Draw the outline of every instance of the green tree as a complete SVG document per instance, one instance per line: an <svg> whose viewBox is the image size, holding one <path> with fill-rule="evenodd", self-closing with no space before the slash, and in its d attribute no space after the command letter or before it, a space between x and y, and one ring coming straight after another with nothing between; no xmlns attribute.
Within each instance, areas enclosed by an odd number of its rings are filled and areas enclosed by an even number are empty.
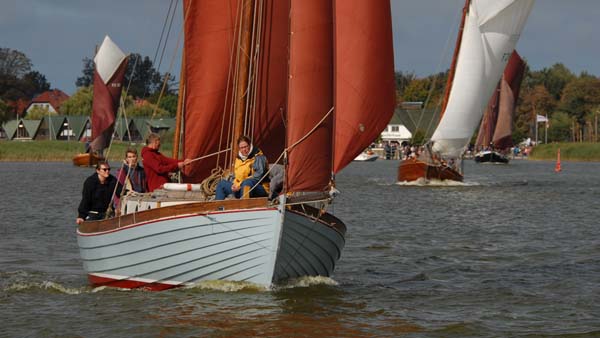
<svg viewBox="0 0 600 338"><path fill-rule="evenodd" d="M88 87L93 85L94 68L94 64L93 59L86 57L82 60L83 64L82 76L77 78L76 81L76 86L79 87Z"/></svg>
<svg viewBox="0 0 600 338"><path fill-rule="evenodd" d="M6 122L10 119L11 111L11 107L8 106L4 101L0 99L0 125L4 124Z"/></svg>
<svg viewBox="0 0 600 338"><path fill-rule="evenodd" d="M540 84L532 88L526 88L521 91L521 97L515 113L514 128L515 131L514 140L521 140L524 135L534 136L533 131L535 128L536 115L542 115L546 116L551 114L556 108L556 103L552 96L544 86Z"/></svg>
<svg viewBox="0 0 600 338"><path fill-rule="evenodd" d="M19 78L31 70L32 64L29 58L23 53L19 51L8 48L0 48L0 76L12 76L16 78Z"/></svg>
<svg viewBox="0 0 600 338"><path fill-rule="evenodd" d="M45 117L50 115L54 116L58 115L56 114L58 113L49 111L49 109L45 107L35 106L29 110L25 116L25 119L32 120L40 120Z"/></svg>
<svg viewBox="0 0 600 338"><path fill-rule="evenodd" d="M166 110L159 108L154 104L150 103L139 105L131 105L126 108L126 113L128 118L139 117L155 118L168 117L170 116L170 113Z"/></svg>
<svg viewBox="0 0 600 338"><path fill-rule="evenodd" d="M577 77L566 67L562 63L558 63L549 68L545 68L539 71L529 72L528 76L524 82L524 87L533 88L540 85L544 86L553 98L555 100L560 100L561 95L564 88L567 84Z"/></svg>
<svg viewBox="0 0 600 338"><path fill-rule="evenodd" d="M585 73L578 78L572 81L566 85L563 91L559 107L560 110L568 113L572 117L576 119L578 123L582 126L586 124L586 116L590 115L600 103L600 79Z"/></svg>
<svg viewBox="0 0 600 338"><path fill-rule="evenodd" d="M559 111L552 114L552 116L550 119L548 131L548 142L567 142L571 140L571 123L572 121L568 114Z"/></svg>
<svg viewBox="0 0 600 338"><path fill-rule="evenodd" d="M87 86L85 87L80 87L74 95L73 95L61 105L61 112L66 115L80 115L87 116L91 115L92 110L93 96L93 86Z"/></svg>

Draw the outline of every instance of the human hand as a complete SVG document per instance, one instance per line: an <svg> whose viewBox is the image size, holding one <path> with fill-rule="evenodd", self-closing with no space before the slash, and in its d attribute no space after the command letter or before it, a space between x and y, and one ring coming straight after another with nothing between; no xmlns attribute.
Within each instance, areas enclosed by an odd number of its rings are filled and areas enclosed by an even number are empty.
<svg viewBox="0 0 600 338"><path fill-rule="evenodd" d="M231 188L233 192L236 192L240 190L240 186L238 185L233 184Z"/></svg>
<svg viewBox="0 0 600 338"><path fill-rule="evenodd" d="M80 225L81 224L85 221L84 220L83 218L77 218L76 220L76 224Z"/></svg>

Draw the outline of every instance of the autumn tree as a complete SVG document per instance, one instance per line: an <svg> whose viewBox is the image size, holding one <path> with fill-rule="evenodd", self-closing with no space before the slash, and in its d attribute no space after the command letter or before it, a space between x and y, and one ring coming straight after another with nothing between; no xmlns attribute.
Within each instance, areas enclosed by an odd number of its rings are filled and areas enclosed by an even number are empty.
<svg viewBox="0 0 600 338"><path fill-rule="evenodd" d="M521 98L517 107L515 114L513 138L515 140L523 139L527 135L532 136L536 121L536 115L541 115L548 116L553 112L556 106L556 102L545 86L540 84L532 88L525 88L521 92Z"/></svg>

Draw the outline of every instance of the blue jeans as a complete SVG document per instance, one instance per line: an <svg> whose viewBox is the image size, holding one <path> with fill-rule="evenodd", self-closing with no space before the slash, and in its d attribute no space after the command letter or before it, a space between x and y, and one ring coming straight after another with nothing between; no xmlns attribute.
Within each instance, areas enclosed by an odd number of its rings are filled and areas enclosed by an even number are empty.
<svg viewBox="0 0 600 338"><path fill-rule="evenodd" d="M233 194L237 199L241 198L244 187L248 187L251 189L258 181L257 179L250 178L243 181L240 188L237 192L232 192L232 187L233 183L229 181L225 180L221 180L218 184L216 188L216 193L215 200L224 200L228 195ZM263 186L259 183L250 193L250 197L264 197L268 196Z"/></svg>

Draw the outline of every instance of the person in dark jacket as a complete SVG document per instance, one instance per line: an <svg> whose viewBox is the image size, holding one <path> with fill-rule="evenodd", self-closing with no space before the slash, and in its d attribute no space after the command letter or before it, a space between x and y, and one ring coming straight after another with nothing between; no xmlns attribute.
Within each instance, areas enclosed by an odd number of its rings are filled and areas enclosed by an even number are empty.
<svg viewBox="0 0 600 338"><path fill-rule="evenodd" d="M161 142L159 134L152 133L147 136L146 143L147 146L142 149L141 153L143 160L144 169L146 176L148 191L151 192L161 187L165 183L170 182L169 173L177 171L192 162L189 158L182 161L164 156L159 151Z"/></svg>
<svg viewBox="0 0 600 338"><path fill-rule="evenodd" d="M145 172L143 167L138 163L138 154L136 148L128 148L125 154L125 158L121 168L117 172L116 177L118 181L124 188L122 195L126 195L130 192L143 193L148 192ZM117 211L120 207L120 200L121 194L114 197L114 204Z"/></svg>
<svg viewBox="0 0 600 338"><path fill-rule="evenodd" d="M78 208L78 217L75 223L80 224L86 220L99 220L104 219L108 210L114 193L120 194L121 186L115 177L110 174L110 167L108 163L104 161L100 161L96 166L96 172L87 178L84 182L82 194L82 199ZM117 187L116 192L114 187Z"/></svg>

